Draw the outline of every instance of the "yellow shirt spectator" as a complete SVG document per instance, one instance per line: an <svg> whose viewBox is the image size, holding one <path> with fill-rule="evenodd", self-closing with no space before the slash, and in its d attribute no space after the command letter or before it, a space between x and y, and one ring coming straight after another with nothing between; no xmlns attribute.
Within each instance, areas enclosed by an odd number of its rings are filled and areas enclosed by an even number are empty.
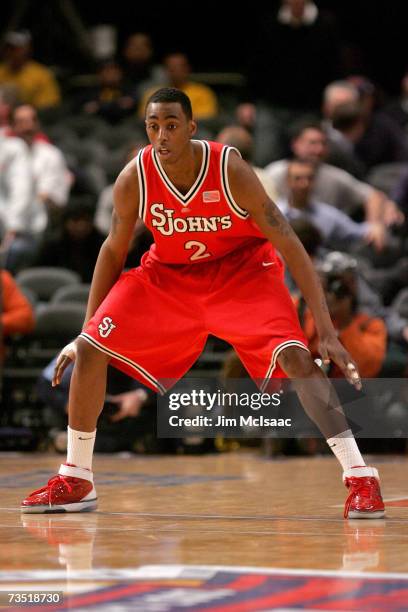
<svg viewBox="0 0 408 612"><path fill-rule="evenodd" d="M6 63L0 63L0 84L8 84L14 86L21 102L33 105L37 108L49 107L58 105L61 100L59 87L55 78L50 70L45 66L32 60L27 60L20 69L16 71L12 71Z"/></svg>

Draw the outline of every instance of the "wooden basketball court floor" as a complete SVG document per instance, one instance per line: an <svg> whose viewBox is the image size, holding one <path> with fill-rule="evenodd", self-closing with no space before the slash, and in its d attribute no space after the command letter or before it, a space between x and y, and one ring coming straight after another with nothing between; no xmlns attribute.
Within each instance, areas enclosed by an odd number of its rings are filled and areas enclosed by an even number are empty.
<svg viewBox="0 0 408 612"><path fill-rule="evenodd" d="M382 456L372 461L380 470L387 511L386 520L344 521L342 515L346 491L342 485L340 468L333 457L266 459L257 452L236 452L217 455L193 456L96 456L94 466L100 508L94 513L47 515L21 515L19 509L20 498L42 485L56 472L62 456L35 454L3 454L0 458L0 476L2 495L0 526L0 605L8 609L22 609L6 602L8 592L64 592L64 601L34 605L35 610L135 610L145 612L205 611L242 612L261 610L408 610L408 459L400 456Z"/></svg>

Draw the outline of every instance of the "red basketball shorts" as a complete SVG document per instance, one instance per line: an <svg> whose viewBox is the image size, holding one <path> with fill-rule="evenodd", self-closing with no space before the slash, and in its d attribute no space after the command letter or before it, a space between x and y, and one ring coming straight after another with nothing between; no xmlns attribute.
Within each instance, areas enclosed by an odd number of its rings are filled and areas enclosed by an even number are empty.
<svg viewBox="0 0 408 612"><path fill-rule="evenodd" d="M190 369L204 348L208 335L212 334L228 342L233 346L252 378L263 381L266 389L268 378L285 376L277 361L278 354L286 347L295 345L308 351L292 300L283 282L282 266L269 243L259 241L216 260L192 265L169 265L158 262L146 253L140 266L122 274L80 336L94 346L112 357L111 364L155 390L164 393L167 388L162 379L178 380Z"/></svg>

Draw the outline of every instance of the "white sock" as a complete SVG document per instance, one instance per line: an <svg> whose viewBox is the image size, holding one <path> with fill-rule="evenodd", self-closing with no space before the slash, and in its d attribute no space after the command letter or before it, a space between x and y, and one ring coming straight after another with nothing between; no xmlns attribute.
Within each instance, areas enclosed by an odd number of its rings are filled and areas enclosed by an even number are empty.
<svg viewBox="0 0 408 612"><path fill-rule="evenodd" d="M348 470L353 467L357 466L361 467L366 465L364 460L359 450L355 439L351 430L347 430L331 438L327 439L327 443L341 464L344 471Z"/></svg>
<svg viewBox="0 0 408 612"><path fill-rule="evenodd" d="M96 434L96 430L92 432L82 432L71 429L68 425L67 463L75 466L92 470L92 458Z"/></svg>

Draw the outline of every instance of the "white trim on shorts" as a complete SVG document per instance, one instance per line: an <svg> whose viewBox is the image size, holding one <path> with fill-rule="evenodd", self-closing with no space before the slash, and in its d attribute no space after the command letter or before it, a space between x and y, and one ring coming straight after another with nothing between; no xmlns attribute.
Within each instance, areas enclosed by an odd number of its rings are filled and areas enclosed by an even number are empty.
<svg viewBox="0 0 408 612"><path fill-rule="evenodd" d="M277 363L277 359L282 350L290 346L297 346L310 353L309 350L305 344L298 340L287 340L278 345L273 351L270 365L268 369L263 382L260 389L262 393L264 392L276 367Z"/></svg>
<svg viewBox="0 0 408 612"><path fill-rule="evenodd" d="M166 389L154 376L141 366L127 357L116 352L106 347L96 340L90 335L83 331L79 336L101 351L122 362L134 369L145 379L152 385L156 388L158 392L162 395L166 394Z"/></svg>

